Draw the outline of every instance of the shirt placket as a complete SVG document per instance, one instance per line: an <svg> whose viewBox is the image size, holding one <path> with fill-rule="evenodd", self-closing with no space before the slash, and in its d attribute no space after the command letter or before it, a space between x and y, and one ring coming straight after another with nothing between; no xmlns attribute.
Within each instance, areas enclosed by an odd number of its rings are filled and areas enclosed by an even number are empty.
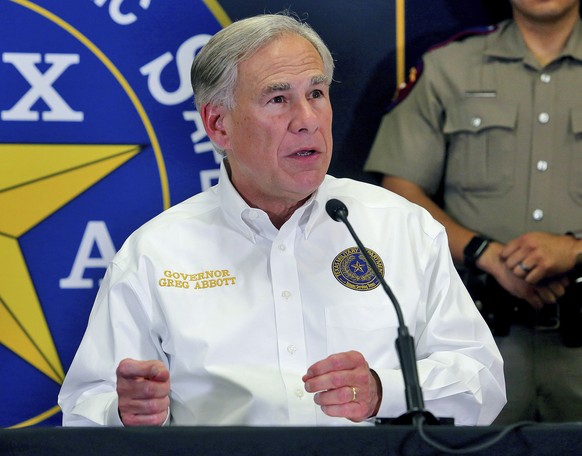
<svg viewBox="0 0 582 456"><path fill-rule="evenodd" d="M545 224L544 219L549 208L551 193L547 191L551 186L551 168L553 164L550 159L553 127L554 120L551 101L554 88L552 74L546 70L538 73L534 82L533 92L532 129L531 153L530 174L527 220L526 224L528 231L541 230Z"/></svg>
<svg viewBox="0 0 582 456"><path fill-rule="evenodd" d="M280 231L274 240L271 248L270 259L275 308L275 315L279 361L279 366L286 389L290 424L315 424L315 407L312 395L306 392L301 378L307 369L307 359L305 330L296 259L294 251L296 228Z"/></svg>

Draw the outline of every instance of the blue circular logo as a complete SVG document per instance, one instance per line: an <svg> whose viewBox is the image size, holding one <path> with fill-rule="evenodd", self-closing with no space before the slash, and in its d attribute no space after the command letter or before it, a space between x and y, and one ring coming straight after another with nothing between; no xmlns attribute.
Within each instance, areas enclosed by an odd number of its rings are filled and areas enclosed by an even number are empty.
<svg viewBox="0 0 582 456"><path fill-rule="evenodd" d="M82 337L99 284L109 262L128 235L147 220L176 203L216 183L219 157L214 153L193 102L189 74L191 62L197 52L227 19L214 0L175 0L167 2L112 0L88 0L81 2L11 0L0 2L0 214L0 361L6 373L0 395L0 427L19 427L37 424L60 425L60 412L56 400L66 371Z"/></svg>
<svg viewBox="0 0 582 456"><path fill-rule="evenodd" d="M372 290L378 287L380 282L361 251L358 247L351 247L340 252L334 259L332 263L332 271L335 278L343 285L353 290L364 291ZM370 249L366 249L382 276L384 276L384 266L383 262L377 253Z"/></svg>

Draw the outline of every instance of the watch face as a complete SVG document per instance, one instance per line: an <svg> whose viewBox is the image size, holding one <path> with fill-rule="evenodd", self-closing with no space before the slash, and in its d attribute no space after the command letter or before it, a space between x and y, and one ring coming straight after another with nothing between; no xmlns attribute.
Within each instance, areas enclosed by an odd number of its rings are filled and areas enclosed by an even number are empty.
<svg viewBox="0 0 582 456"><path fill-rule="evenodd" d="M474 236L469 242L463 251L464 255L464 265L471 268L475 268L475 263L485 250L490 242L490 239L479 236Z"/></svg>
<svg viewBox="0 0 582 456"><path fill-rule="evenodd" d="M478 254L479 250L480 250L482 245L485 240L479 237L473 237L467 246L465 252L467 256L473 257Z"/></svg>

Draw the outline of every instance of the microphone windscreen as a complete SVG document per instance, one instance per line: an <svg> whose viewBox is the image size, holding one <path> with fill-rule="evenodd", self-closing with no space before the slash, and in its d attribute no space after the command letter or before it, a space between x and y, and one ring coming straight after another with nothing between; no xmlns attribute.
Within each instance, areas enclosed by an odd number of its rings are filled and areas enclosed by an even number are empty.
<svg viewBox="0 0 582 456"><path fill-rule="evenodd" d="M346 218L348 214L347 208L343 202L337 199L329 199L326 204L326 210L329 216L334 220L340 222L342 218Z"/></svg>

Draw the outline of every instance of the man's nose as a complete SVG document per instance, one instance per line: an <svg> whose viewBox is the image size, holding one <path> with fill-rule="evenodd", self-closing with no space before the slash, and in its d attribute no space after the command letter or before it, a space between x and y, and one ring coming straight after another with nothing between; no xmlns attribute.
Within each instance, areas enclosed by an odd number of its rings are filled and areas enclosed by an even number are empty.
<svg viewBox="0 0 582 456"><path fill-rule="evenodd" d="M313 105L311 100L306 99L297 104L294 109L294 113L290 125L290 130L295 133L303 132L312 133L318 130L319 124L319 116Z"/></svg>

